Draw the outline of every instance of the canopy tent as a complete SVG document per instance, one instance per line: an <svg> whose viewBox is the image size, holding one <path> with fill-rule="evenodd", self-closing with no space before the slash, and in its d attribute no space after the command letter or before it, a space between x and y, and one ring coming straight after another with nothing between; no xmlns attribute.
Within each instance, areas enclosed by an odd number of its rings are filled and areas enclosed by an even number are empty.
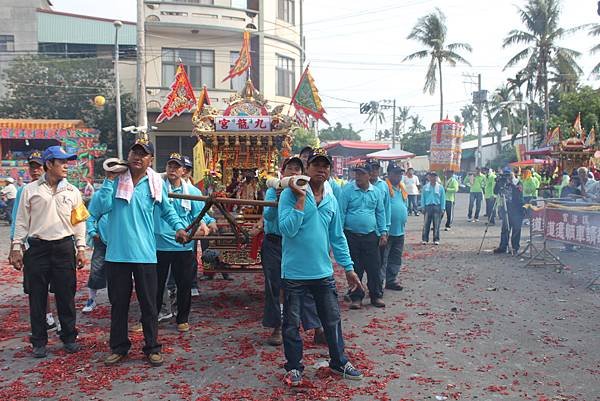
<svg viewBox="0 0 600 401"><path fill-rule="evenodd" d="M524 167L538 165L542 165L549 162L545 161L547 160L539 159L527 159L529 160L524 160L517 162L510 163L511 166L516 167Z"/></svg>
<svg viewBox="0 0 600 401"><path fill-rule="evenodd" d="M405 151L397 149L387 149L367 154L368 158L387 161L409 159L415 157L415 154Z"/></svg>

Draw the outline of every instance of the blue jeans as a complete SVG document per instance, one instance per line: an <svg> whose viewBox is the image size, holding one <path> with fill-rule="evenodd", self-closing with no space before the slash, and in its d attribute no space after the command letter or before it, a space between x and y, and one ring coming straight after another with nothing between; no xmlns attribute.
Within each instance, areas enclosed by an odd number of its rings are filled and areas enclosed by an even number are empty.
<svg viewBox="0 0 600 401"><path fill-rule="evenodd" d="M419 209L418 208L418 199L419 195L408 195L408 215L412 214L410 213L418 214Z"/></svg>
<svg viewBox="0 0 600 401"><path fill-rule="evenodd" d="M473 215L472 213L473 211L473 206L475 206L475 213L474 217L477 221L479 218L481 207L483 197L483 193L481 192L471 192L469 195L468 218L469 219L471 219Z"/></svg>
<svg viewBox="0 0 600 401"><path fill-rule="evenodd" d="M387 265L385 271L385 278L386 284L390 284L396 282L402 263L402 259L404 247L404 235L399 236L388 236L388 242L386 248Z"/></svg>
<svg viewBox="0 0 600 401"><path fill-rule="evenodd" d="M330 366L336 368L343 367L348 361L344 353L344 345L337 292L334 278L331 276L326 278L313 280L298 280L282 279L285 294L282 333L285 357L287 362L284 366L286 371L295 370L303 371L304 367L302 363L303 355L303 345L299 330L301 319L302 307L306 294L311 293L315 300L318 315L322 324L328 345L330 358Z"/></svg>
<svg viewBox="0 0 600 401"><path fill-rule="evenodd" d="M433 223L433 241L435 242L440 240L440 227L442 212L440 205L429 204L425 207L424 214L425 212L424 220L424 224L422 234L422 241L429 242L429 234L431 230L431 226Z"/></svg>

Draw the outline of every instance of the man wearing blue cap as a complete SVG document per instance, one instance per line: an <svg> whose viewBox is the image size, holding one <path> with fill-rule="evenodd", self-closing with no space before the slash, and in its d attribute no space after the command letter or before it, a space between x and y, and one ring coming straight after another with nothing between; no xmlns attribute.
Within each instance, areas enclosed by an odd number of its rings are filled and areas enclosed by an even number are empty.
<svg viewBox="0 0 600 401"><path fill-rule="evenodd" d="M42 156L45 173L35 182L28 185L23 189L18 209L12 246L9 258L12 265L19 270L24 269L29 295L31 330L31 340L33 347L33 356L37 358L45 357L47 340L46 315L49 285L53 286L61 329L60 337L67 352L73 353L78 351L74 296L76 291L76 277L75 268L83 268L85 261L85 223L80 221L73 224L73 214L84 205L79 190L66 180L69 161L76 159L77 155L68 153L61 146L51 146L45 150ZM29 248L23 253L25 241L29 244Z"/></svg>
<svg viewBox="0 0 600 401"><path fill-rule="evenodd" d="M353 269L353 263L350 257L347 242L343 234L341 218L337 201L331 192L325 190L325 185L330 173L331 160L324 149L315 149L307 161L307 171L310 181L307 187L299 187L293 183L281 193L278 209L279 225L282 235L282 283L284 290L284 305L282 331L286 363L286 380L292 387L302 384L302 371L303 343L299 331L302 307L306 293L311 293L314 297L318 314L323 327L328 345L330 358L329 366L331 370L347 379L360 380L364 376L348 360L345 354L339 307L332 264L330 258L330 248L339 265L344 268L349 287L353 291L363 286Z"/></svg>
<svg viewBox="0 0 600 401"><path fill-rule="evenodd" d="M129 169L117 177L110 174L98 192L99 201L90 212L94 215L108 214L108 238L106 256L106 271L109 299L111 303L111 329L109 342L112 353L104 361L106 365L113 365L121 361L127 354L131 346L128 336L128 314L133 285L135 283L137 297L141 311L141 319L145 342L143 349L150 365L157 366L162 364L161 346L157 339L158 330L156 254L155 225L154 212L157 208L161 216L174 231L177 242L185 243L189 239L183 223L168 198L167 188L159 174L150 168L154 153L154 146L146 137L137 139L129 151L128 160Z"/></svg>
<svg viewBox="0 0 600 401"><path fill-rule="evenodd" d="M367 163L361 163L354 167L355 175L355 181L346 185L343 189L340 204L340 209L343 220L344 229L356 273L361 281L365 271L367 275L367 283L372 305L376 307L385 307L383 300L383 290L380 247L386 245L388 228L386 221L386 213L383 200L384 194L370 183L371 164ZM350 309L360 309L365 293L360 288L350 295L351 302Z"/></svg>

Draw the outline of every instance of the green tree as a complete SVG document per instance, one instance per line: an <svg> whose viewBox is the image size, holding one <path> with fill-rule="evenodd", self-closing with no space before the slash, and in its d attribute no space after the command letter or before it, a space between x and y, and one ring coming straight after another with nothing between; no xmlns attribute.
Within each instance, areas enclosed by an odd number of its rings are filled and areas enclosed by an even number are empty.
<svg viewBox="0 0 600 401"><path fill-rule="evenodd" d="M501 149L501 131L504 126L508 129L508 134L512 135L513 139L521 132L523 127L527 124L526 117L526 113L523 109L523 106L515 99L514 93L509 85L503 85L495 90L491 97L490 101L486 105L486 112L488 116L489 125L493 130L498 139L497 146Z"/></svg>
<svg viewBox="0 0 600 401"><path fill-rule="evenodd" d="M591 28L590 27L589 35L592 36L596 36L594 37L600 36L600 24L593 24ZM600 75L600 61L599 63L595 65L591 72L591 74ZM594 55L600 52L600 43L596 45L590 50L590 54Z"/></svg>
<svg viewBox="0 0 600 401"><path fill-rule="evenodd" d="M559 98L555 100L557 112L550 117L550 127L560 126L563 138L570 137L574 121L579 113L581 113L581 121L583 129L586 133L590 131L593 126L597 131L600 126L600 89L594 89L589 86L584 86L573 92L560 94Z"/></svg>
<svg viewBox="0 0 600 401"><path fill-rule="evenodd" d="M471 135L474 130L474 124L477 118L477 111L474 105L469 104L462 107L460 111L462 119L462 123Z"/></svg>
<svg viewBox="0 0 600 401"><path fill-rule="evenodd" d="M563 86L572 86L572 81L577 80L582 71L575 59L581 55L578 51L559 46L558 41L581 27L566 29L559 26L560 12L560 0L528 0L525 8L517 8L520 18L524 25L525 30L514 29L509 32L503 43L504 48L516 45L523 45L527 46L521 50L508 61L504 69L516 66L526 60L526 65L521 71L528 83L528 91L531 96L537 95L541 98L544 108L543 133L547 132L548 128L550 92L549 83L554 81Z"/></svg>
<svg viewBox="0 0 600 401"><path fill-rule="evenodd" d="M294 132L292 150L293 154L298 154L303 147L309 146L314 148L318 146L318 139L314 131L309 129L303 128L297 128Z"/></svg>
<svg viewBox="0 0 600 401"><path fill-rule="evenodd" d="M420 131L422 132L407 133L402 142L402 149L409 152L413 153L416 155L426 155L430 149L431 137L431 133L428 131Z"/></svg>
<svg viewBox="0 0 600 401"><path fill-rule="evenodd" d="M361 140L360 133L363 130L355 131L350 123L347 128L343 127L340 122L336 122L334 126L330 126L327 128L319 130L319 140L324 141L354 140Z"/></svg>
<svg viewBox="0 0 600 401"><path fill-rule="evenodd" d="M7 92L0 102L0 115L6 118L55 119L82 119L88 127L100 130L100 142L108 145L107 155L116 155L116 116L113 69L111 60L94 58L74 59L56 59L43 56L29 56L16 59L4 72L2 79ZM135 103L130 93L121 96L123 126L135 124ZM94 106L93 98L99 95L106 97L106 104L102 107ZM130 136L124 136L124 149L135 140Z"/></svg>
<svg viewBox="0 0 600 401"><path fill-rule="evenodd" d="M411 135L424 131L427 128L423 125L423 121L422 119L419 115L415 115L410 117L411 123L411 125L408 131Z"/></svg>
<svg viewBox="0 0 600 401"><path fill-rule="evenodd" d="M407 122L410 118L410 107L400 107L398 110L398 114L396 118L398 126L399 138L397 139L402 140L402 139L406 133L406 124Z"/></svg>
<svg viewBox="0 0 600 401"><path fill-rule="evenodd" d="M371 101L369 110L367 118L365 121L371 124L375 123L375 131L377 131L378 124L382 124L385 120L385 116L378 102Z"/></svg>
<svg viewBox="0 0 600 401"><path fill-rule="evenodd" d="M444 118L443 107L443 83L442 64L445 63L453 67L459 62L469 65L471 64L459 54L456 52L459 50L472 51L471 46L467 43L458 43L446 44L447 29L445 16L437 7L435 11L419 19L407 38L412 39L427 47L426 49L415 52L406 57L403 61L407 61L417 59L430 59L423 91L434 95L439 76L440 110L440 120Z"/></svg>

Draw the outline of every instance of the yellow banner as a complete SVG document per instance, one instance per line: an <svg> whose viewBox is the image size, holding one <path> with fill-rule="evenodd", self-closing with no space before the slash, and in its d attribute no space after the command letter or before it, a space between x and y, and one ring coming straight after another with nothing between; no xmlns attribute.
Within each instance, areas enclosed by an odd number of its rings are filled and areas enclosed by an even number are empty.
<svg viewBox="0 0 600 401"><path fill-rule="evenodd" d="M193 182L197 183L203 180L205 174L206 168L206 164L204 154L203 144L202 140L198 140L197 144L193 147L193 167L194 165L193 174Z"/></svg>

